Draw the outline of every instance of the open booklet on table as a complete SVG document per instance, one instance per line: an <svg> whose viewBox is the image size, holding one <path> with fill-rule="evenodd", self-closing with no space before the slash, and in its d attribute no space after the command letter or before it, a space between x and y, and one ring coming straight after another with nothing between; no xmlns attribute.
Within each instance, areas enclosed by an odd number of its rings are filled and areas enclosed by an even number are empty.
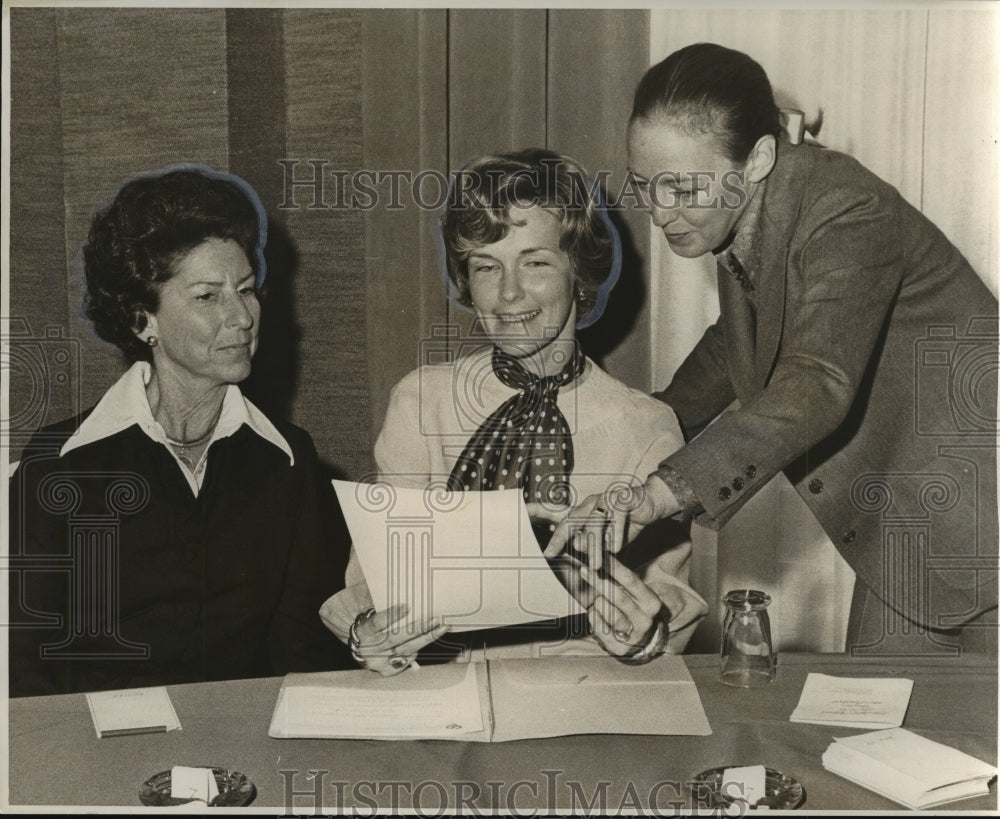
<svg viewBox="0 0 1000 819"><path fill-rule="evenodd" d="M287 675L281 687L268 734L276 738L448 739L471 742L492 742L580 734L710 735L711 730L694 683L681 656L666 655L644 666L627 666L610 657L517 659L424 666L386 679L366 670Z"/></svg>

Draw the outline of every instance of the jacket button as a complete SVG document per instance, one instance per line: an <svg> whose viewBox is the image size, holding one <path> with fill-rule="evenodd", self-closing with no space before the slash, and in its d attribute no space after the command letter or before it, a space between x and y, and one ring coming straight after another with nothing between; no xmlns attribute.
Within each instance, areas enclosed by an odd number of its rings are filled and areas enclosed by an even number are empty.
<svg viewBox="0 0 1000 819"><path fill-rule="evenodd" d="M852 529L847 531L843 536L843 543L850 543L855 540L857 535L856 531Z"/></svg>
<svg viewBox="0 0 1000 819"><path fill-rule="evenodd" d="M732 484L733 489L738 491L742 489L745 485L743 479L739 477L733 478Z"/></svg>
<svg viewBox="0 0 1000 819"><path fill-rule="evenodd" d="M729 499L731 496L731 490L727 487L724 486L719 488L718 495L719 499L724 501Z"/></svg>
<svg viewBox="0 0 1000 819"><path fill-rule="evenodd" d="M757 469L754 465L750 465L746 467L745 472L746 477L751 478L755 477L757 473Z"/></svg>
<svg viewBox="0 0 1000 819"><path fill-rule="evenodd" d="M814 479L809 482L808 487L809 491L813 494L820 494L823 490L824 487L823 482L819 479Z"/></svg>

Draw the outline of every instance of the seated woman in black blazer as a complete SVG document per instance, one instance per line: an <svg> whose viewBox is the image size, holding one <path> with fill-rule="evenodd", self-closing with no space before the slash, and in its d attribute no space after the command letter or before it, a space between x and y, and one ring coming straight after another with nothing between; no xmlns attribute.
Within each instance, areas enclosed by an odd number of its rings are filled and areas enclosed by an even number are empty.
<svg viewBox="0 0 1000 819"><path fill-rule="evenodd" d="M235 386L249 375L261 318L257 290L264 277L265 217L254 192L240 179L199 166L133 178L94 219L84 251L87 313L100 337L116 345L133 364L92 409L37 433L25 451L10 485L10 553L32 558L32 567L11 575L11 613L38 625L10 630L10 694L21 696L261 676L330 667L339 652L315 612L328 593L335 572L331 542L320 530L318 460L310 437L302 429L267 418Z"/></svg>

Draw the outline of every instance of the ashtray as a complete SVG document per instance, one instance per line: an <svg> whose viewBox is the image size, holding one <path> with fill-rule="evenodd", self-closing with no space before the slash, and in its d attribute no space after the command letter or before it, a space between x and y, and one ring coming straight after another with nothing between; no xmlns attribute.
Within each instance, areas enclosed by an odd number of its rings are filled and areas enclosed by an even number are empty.
<svg viewBox="0 0 1000 819"><path fill-rule="evenodd" d="M239 772L220 767L210 766L219 790L218 795L208 803L208 807L239 807L249 805L256 796L256 787L247 776ZM155 774L143 783L139 793L140 800L143 805L162 807L183 805L195 801L187 798L174 798L171 794L171 770L166 770Z"/></svg>
<svg viewBox="0 0 1000 819"><path fill-rule="evenodd" d="M770 809L787 810L798 808L805 800L805 793L801 784L795 779L777 770L767 767L765 771L765 796L759 799L750 809L764 806ZM744 801L722 792L724 773L728 768L743 767L739 765L727 765L706 770L696 775L687 783L693 794L696 808L704 807L713 808L727 807L737 802Z"/></svg>

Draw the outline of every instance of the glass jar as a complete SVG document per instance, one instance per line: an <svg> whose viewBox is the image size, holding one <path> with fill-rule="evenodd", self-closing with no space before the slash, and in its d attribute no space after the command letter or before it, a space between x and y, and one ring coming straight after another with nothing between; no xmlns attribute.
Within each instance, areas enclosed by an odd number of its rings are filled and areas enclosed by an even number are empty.
<svg viewBox="0 0 1000 819"><path fill-rule="evenodd" d="M775 677L776 658L773 649L767 607L771 601L770 596L763 591L747 589L729 591L722 599L726 606L720 657L720 679L725 684L746 688L769 684Z"/></svg>

